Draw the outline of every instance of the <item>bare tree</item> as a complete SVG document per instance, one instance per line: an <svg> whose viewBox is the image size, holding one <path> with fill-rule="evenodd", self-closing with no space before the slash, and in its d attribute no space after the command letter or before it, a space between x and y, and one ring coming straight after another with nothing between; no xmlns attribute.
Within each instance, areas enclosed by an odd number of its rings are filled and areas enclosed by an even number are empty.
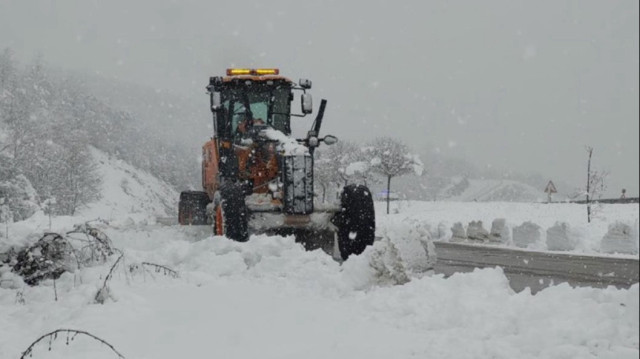
<svg viewBox="0 0 640 359"><path fill-rule="evenodd" d="M423 165L418 156L411 154L407 146L403 143L393 138L387 137L381 137L375 139L366 150L369 156L369 162L373 171L383 175L387 180L387 215L389 212L389 200L391 184L392 177L400 176L407 174L413 171L418 175L422 175Z"/></svg>

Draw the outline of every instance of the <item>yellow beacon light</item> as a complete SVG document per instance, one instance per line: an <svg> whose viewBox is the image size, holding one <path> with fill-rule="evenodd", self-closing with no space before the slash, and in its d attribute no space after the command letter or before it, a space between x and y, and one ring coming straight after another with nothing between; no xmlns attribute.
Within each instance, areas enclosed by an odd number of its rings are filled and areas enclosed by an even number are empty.
<svg viewBox="0 0 640 359"><path fill-rule="evenodd" d="M256 69L254 70L256 75L278 75L279 73L279 69L271 68L273 69Z"/></svg>
<svg viewBox="0 0 640 359"><path fill-rule="evenodd" d="M267 69L255 69L235 68L232 69L227 69L227 76L248 75L260 76L261 75L278 75L280 70L275 68Z"/></svg>
<svg viewBox="0 0 640 359"><path fill-rule="evenodd" d="M251 73L251 69L239 69L235 68L233 69L227 69L227 74L228 76L241 75L250 75Z"/></svg>

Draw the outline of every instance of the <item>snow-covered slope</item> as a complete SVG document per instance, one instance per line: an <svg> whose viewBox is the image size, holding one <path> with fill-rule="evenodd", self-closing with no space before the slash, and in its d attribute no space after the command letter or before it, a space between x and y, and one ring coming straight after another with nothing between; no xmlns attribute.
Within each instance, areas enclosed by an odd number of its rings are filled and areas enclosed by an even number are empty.
<svg viewBox="0 0 640 359"><path fill-rule="evenodd" d="M114 158L103 152L92 148L92 153L97 164L102 181L101 199L95 203L89 205L80 211L81 216L100 218L108 220L125 216L137 218L145 217L160 217L177 216L177 209L178 193L172 187L150 174L140 170L123 161Z"/></svg>
<svg viewBox="0 0 640 359"><path fill-rule="evenodd" d="M491 201L514 202L539 202L545 197L542 191L531 186L520 182L509 180L475 179L469 179L467 188L461 188L462 192L457 192L453 189L457 183L453 183L440 192L441 198L451 201L472 201L487 202Z"/></svg>
<svg viewBox="0 0 640 359"><path fill-rule="evenodd" d="M87 221L98 220L105 221L115 226L125 226L133 224L153 224L158 217L177 217L178 192L169 185L150 174L92 147L91 152L97 166L97 170L102 181L100 195L100 199L95 202L79 208L75 216L59 216L49 219L41 210L27 220L10 224L4 228L0 237L0 254L10 247L18 247L35 241L45 232L49 231L64 233L73 228L73 225Z"/></svg>
<svg viewBox="0 0 640 359"><path fill-rule="evenodd" d="M444 177L436 177L407 175L393 178L391 185L393 193L397 193L401 199L414 200L463 201L468 202L472 201L487 202L495 201L504 202L541 202L546 201L547 197L542 188L537 188L521 181L505 179L486 179L470 178L462 176ZM371 183L372 190L376 193L386 190L386 183ZM564 199L567 195L557 194L554 199Z"/></svg>

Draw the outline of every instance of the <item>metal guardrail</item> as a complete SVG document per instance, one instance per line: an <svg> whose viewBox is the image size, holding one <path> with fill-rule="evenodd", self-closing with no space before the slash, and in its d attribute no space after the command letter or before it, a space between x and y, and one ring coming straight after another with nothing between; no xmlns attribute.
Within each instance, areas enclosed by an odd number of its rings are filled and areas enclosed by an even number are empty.
<svg viewBox="0 0 640 359"><path fill-rule="evenodd" d="M640 203L640 198L636 197L632 197L628 198L624 198L606 199L591 199L590 202L593 203L619 204L621 204ZM579 200L575 201L571 201L568 203L571 203L586 204L587 200Z"/></svg>
<svg viewBox="0 0 640 359"><path fill-rule="evenodd" d="M437 258L435 271L449 276L457 272L470 272L476 268L497 267L502 267L514 290L520 291L527 287L531 288L532 292L536 292L551 285L566 282L573 286L588 286L604 288L611 285L621 288L627 288L639 282L639 259L583 255L553 252L537 252L486 245L453 243L445 242L435 242Z"/></svg>

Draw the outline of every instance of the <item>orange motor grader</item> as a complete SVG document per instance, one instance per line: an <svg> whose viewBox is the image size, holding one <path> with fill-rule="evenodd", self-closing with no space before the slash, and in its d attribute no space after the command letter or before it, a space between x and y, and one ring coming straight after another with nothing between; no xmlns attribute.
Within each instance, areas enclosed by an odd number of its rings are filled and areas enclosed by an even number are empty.
<svg viewBox="0 0 640 359"><path fill-rule="evenodd" d="M330 135L319 137L326 101L322 100L315 121L304 139L291 138L291 117L303 117L312 113L311 81L302 78L297 84L279 74L279 69L228 69L225 76L211 77L206 88L210 97L210 107L213 114L213 137L202 146L202 191L185 191L180 194L179 209L179 222L183 225L212 225L214 233L236 241L247 241L252 233L292 234L308 249L322 248L329 253L333 252L336 240L342 259L361 252L374 241L375 219L372 197L367 187L358 184L343 187L339 202L329 204L317 202L314 190L314 150L322 143L329 145L337 142L337 138ZM300 114L290 110L297 93L301 103Z"/></svg>

